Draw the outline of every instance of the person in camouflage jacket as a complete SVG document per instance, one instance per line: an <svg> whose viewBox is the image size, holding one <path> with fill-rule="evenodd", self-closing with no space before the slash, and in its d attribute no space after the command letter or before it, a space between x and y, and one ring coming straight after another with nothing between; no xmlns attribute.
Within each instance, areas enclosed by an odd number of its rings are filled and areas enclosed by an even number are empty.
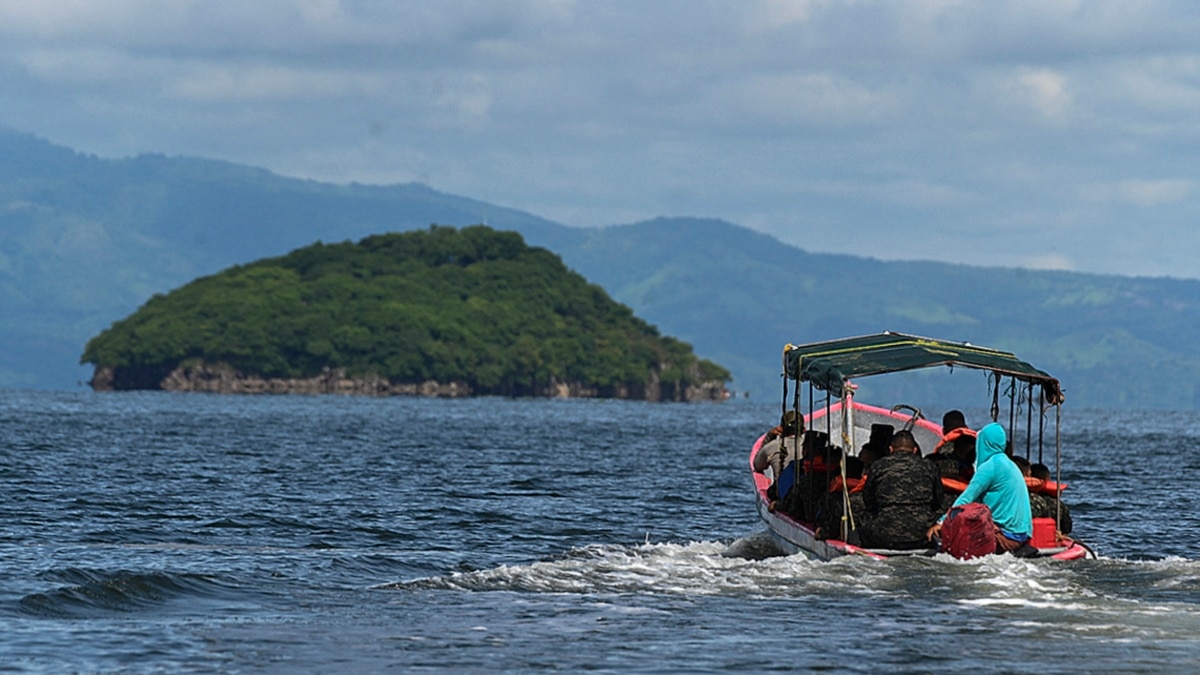
<svg viewBox="0 0 1200 675"><path fill-rule="evenodd" d="M925 534L939 514L942 500L942 487L940 474L934 463L923 460L911 431L900 430L894 434L890 443L890 454L873 463L868 473L863 492L863 500L866 512L861 517L860 533L863 545L869 548L904 549L926 548L930 545Z"/></svg>

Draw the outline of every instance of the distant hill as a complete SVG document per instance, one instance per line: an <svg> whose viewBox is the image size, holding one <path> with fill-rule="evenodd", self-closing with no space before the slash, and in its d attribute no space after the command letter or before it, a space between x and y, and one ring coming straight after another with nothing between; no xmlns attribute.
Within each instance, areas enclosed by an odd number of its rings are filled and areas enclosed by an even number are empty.
<svg viewBox="0 0 1200 675"><path fill-rule="evenodd" d="M557 238L568 228L518 211L437 192L419 184L379 187L359 185L338 186L277 176L265 171L223 162L152 155L113 160L80 154L25 134L0 130L0 386L66 388L90 377L90 370L77 365L85 340L135 309L153 294L165 292L200 276L321 241L359 240L367 235L424 228L434 223L456 225L487 224L519 232L538 241Z"/></svg>
<svg viewBox="0 0 1200 675"><path fill-rule="evenodd" d="M777 401L781 350L785 343L891 330L962 340L1010 350L1061 378L1070 406L1200 407L1200 363L1189 344L1200 331L1200 281L974 267L928 262L892 262L804 251L728 222L691 218L669 218L605 228L570 228L526 213L442 193L414 184L390 186L334 185L294 179L223 162L154 156L114 160L82 155L23 134L0 133L0 386L69 387L91 375L76 363L87 339L149 299L203 275L314 243L357 240L368 235L428 228L432 223L461 226L480 223L521 233L529 244L544 247L660 330L692 344L698 354L731 368L734 386L761 401ZM908 379L910 402L960 396L919 378Z"/></svg>
<svg viewBox="0 0 1200 675"><path fill-rule="evenodd" d="M555 254L526 245L519 234L478 226L460 229L436 225L428 230L370 236L355 244L316 244L195 280L166 295L156 295L140 309L90 340L81 358L97 367L93 386L99 389L179 389L234 392L270 379L278 390L373 393L415 393L419 384L463 394L519 396L563 395L658 400L720 400L730 372L693 354L689 345L662 335L596 286L566 268ZM322 375L332 370L342 371L336 379Z"/></svg>
<svg viewBox="0 0 1200 675"><path fill-rule="evenodd" d="M1054 271L975 267L932 262L889 262L849 256L810 253L723 221L688 218L663 218L637 224L586 231L587 239L575 248L563 248L563 259L665 331L689 340L697 351L733 369L736 386L751 390L758 400L777 400L781 352L785 342L799 343L890 330L969 342L1013 351L1061 379L1070 406L1191 409L1200 405L1200 360L1190 345L1200 329L1200 281L1159 278L1135 278ZM964 386L946 390L944 382L914 376L903 379L903 389L884 389L882 402L904 402L902 396L953 405L964 395L977 402L984 381L966 376Z"/></svg>

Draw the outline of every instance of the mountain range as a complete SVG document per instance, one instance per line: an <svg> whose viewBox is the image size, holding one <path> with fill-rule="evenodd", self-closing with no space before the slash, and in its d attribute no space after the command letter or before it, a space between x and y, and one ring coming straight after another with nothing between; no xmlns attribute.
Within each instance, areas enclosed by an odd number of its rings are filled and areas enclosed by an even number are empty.
<svg viewBox="0 0 1200 675"><path fill-rule="evenodd" d="M436 191L425 185L339 185L284 177L264 170L213 160L155 155L111 159L82 154L24 133L0 129L0 387L76 388L92 374L77 363L87 340L149 300L198 277L318 242L356 241L370 235L448 225L483 224L520 233L529 244L545 247L661 331L692 344L697 354L731 369L734 389L756 401L779 400L781 351L784 345L889 330L970 342L1012 351L1061 379L1070 406L1192 409L1200 404L1200 361L1191 346L1200 330L1200 281L980 267L925 261L889 261L808 251L737 225L714 219L675 217L601 228L572 228L525 212ZM871 390L881 396L949 405L970 394L976 401L987 384L973 377L957 378L951 387L915 374ZM854 232L829 232L826 237L854 237Z"/></svg>

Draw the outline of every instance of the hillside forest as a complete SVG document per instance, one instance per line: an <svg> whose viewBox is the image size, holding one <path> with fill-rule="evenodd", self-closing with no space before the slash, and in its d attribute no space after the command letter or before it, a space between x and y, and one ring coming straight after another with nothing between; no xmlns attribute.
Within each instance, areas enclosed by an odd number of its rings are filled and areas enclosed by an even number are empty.
<svg viewBox="0 0 1200 675"><path fill-rule="evenodd" d="M426 230L366 237L358 243L314 244L279 257L260 260L193 281L168 294L153 296L141 309L89 340L80 361L117 370L115 388L154 388L171 370L201 362L226 364L241 373L276 378L306 378L330 368L344 369L350 376L376 376L395 382L464 382L476 394L543 395L554 382L576 383L600 396L677 399L686 387L729 380L730 372L715 363L695 357L689 344L663 335L601 289L565 267L558 256L542 248L528 247L518 233L497 231L482 225L463 228L434 226Z"/></svg>

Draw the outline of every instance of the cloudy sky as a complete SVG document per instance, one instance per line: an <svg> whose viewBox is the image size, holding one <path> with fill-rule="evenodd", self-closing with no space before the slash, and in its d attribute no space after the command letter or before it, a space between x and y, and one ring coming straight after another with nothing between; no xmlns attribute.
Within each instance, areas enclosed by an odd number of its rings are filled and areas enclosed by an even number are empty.
<svg viewBox="0 0 1200 675"><path fill-rule="evenodd" d="M147 152L226 159L290 175L339 182L392 183L418 181L440 190L525 210L573 226L621 224L662 215L718 216L813 251L1124 274L1200 278L1200 2L1031 0L1027 2L767 0L712 1L428 0L0 0L0 125L90 153L115 158Z"/></svg>

